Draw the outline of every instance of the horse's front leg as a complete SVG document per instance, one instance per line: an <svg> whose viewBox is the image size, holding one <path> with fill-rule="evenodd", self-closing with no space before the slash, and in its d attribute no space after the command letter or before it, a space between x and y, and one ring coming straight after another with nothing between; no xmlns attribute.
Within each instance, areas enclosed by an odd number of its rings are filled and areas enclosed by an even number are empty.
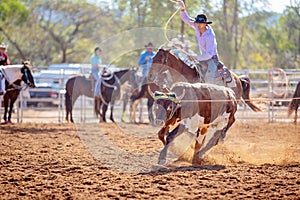
<svg viewBox="0 0 300 200"><path fill-rule="evenodd" d="M150 98L152 99L148 98L147 106L148 110L148 115L150 124L153 125L154 125L154 118L152 110L153 102L154 104L154 99Z"/></svg>
<svg viewBox="0 0 300 200"><path fill-rule="evenodd" d="M162 165L166 163L166 157L169 146L170 143L179 135L183 133L186 128L185 129L185 125L181 124L179 124L175 129L168 134L166 139L166 143L164 147L161 151L159 157L158 164L161 164Z"/></svg>
<svg viewBox="0 0 300 200"><path fill-rule="evenodd" d="M133 99L130 103L130 122L133 123L137 123L136 120L136 116L137 106L139 105L137 105L139 101L133 101Z"/></svg>
<svg viewBox="0 0 300 200"><path fill-rule="evenodd" d="M110 120L115 123L113 115L114 106L114 102L111 102L110 106L111 110L110 116Z"/></svg>
<svg viewBox="0 0 300 200"><path fill-rule="evenodd" d="M106 122L106 113L108 108L108 104L104 104L103 102L102 109L102 121L105 122Z"/></svg>
<svg viewBox="0 0 300 200"><path fill-rule="evenodd" d="M128 102L129 98L127 96L123 98L123 107L121 119L122 122L125 122L126 116L126 109Z"/></svg>

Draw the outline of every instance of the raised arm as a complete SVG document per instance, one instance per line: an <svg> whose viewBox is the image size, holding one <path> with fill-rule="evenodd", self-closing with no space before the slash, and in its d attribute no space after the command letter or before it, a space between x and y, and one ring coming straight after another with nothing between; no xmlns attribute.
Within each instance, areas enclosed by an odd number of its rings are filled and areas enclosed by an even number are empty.
<svg viewBox="0 0 300 200"><path fill-rule="evenodd" d="M184 22L189 25L193 28L195 29L195 27L194 23L191 18L190 18L188 14L185 10L185 5L183 1L179 1L178 4L181 8L180 15L181 18L183 22Z"/></svg>

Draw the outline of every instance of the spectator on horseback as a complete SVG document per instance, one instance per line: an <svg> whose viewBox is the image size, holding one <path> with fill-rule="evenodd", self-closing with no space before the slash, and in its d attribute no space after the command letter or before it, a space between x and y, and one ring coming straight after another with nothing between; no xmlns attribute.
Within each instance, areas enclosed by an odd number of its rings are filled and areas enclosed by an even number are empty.
<svg viewBox="0 0 300 200"><path fill-rule="evenodd" d="M0 66L10 65L10 62L8 54L6 52L7 46L3 43L1 44L0 45ZM1 71L0 72L0 95L3 95L3 89L2 89L4 85L4 83L2 87L2 85L3 75Z"/></svg>
<svg viewBox="0 0 300 200"><path fill-rule="evenodd" d="M199 14L195 19L191 19L188 14L185 10L185 5L183 1L179 1L178 4L181 8L180 16L183 21L193 28L196 32L197 41L198 45L201 55L195 56L188 56L192 60L198 61L203 65L207 67L205 78L205 83L211 83L223 85L223 83L220 79L219 82L216 78L217 70L218 61L219 63L217 48L217 44L214 32L210 25L212 22L208 21L205 14Z"/></svg>
<svg viewBox="0 0 300 200"><path fill-rule="evenodd" d="M141 53L140 56L138 63L138 65L142 68L142 72L143 78L147 77L148 72L150 67L151 67L152 61L152 57L156 54L153 51L153 45L150 41L147 45L145 45L146 50Z"/></svg>
<svg viewBox="0 0 300 200"><path fill-rule="evenodd" d="M98 47L97 46L94 50L94 55L91 57L90 62L91 66L92 64L92 68L91 70L92 76L95 80L96 81L97 81L99 77L99 73L101 66L102 62L100 56L100 54L102 50Z"/></svg>
<svg viewBox="0 0 300 200"><path fill-rule="evenodd" d="M173 38L168 44L168 48L169 46L172 53L173 53L180 58L181 58L181 56L184 44L177 38Z"/></svg>

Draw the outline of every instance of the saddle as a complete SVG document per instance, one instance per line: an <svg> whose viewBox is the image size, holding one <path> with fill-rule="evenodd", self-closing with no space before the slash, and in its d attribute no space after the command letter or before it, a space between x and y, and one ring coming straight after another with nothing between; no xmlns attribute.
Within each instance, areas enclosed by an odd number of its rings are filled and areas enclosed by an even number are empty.
<svg viewBox="0 0 300 200"><path fill-rule="evenodd" d="M232 84L230 84L228 84L233 82L232 75L230 71L223 63L219 61L217 65L217 70L215 76L216 79L223 79L221 80L225 83L223 84L228 86ZM195 63L194 63L189 67L194 68L195 68L198 76L200 78L201 82L204 82L204 79L208 66L206 63L200 62L202 63L199 62ZM234 84L231 85L235 86L234 85Z"/></svg>
<svg viewBox="0 0 300 200"><path fill-rule="evenodd" d="M218 75L220 75L216 77L221 77L224 82L229 83L232 81L232 76L230 71L223 63L219 61L217 67Z"/></svg>

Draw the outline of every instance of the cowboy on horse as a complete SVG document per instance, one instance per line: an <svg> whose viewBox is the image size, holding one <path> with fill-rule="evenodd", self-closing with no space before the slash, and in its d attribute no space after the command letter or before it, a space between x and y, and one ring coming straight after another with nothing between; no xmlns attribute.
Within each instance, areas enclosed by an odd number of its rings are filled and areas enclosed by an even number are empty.
<svg viewBox="0 0 300 200"><path fill-rule="evenodd" d="M5 44L2 43L0 46L0 66L10 65L10 62L8 54L6 52L6 48L7 48ZM3 90L2 83L3 75L1 71L0 72L0 95L3 95Z"/></svg>
<svg viewBox="0 0 300 200"><path fill-rule="evenodd" d="M191 19L185 9L185 5L183 1L179 1L178 4L181 8L180 16L183 22L187 23L190 26L196 31L197 42L201 55L196 56L188 55L189 59L197 62L203 67L207 67L206 72L204 79L205 83L211 83L220 85L224 85L224 77L221 72L224 65L219 61L217 49L217 42L215 37L215 33L210 25L212 22L207 20L206 14L199 14L195 19ZM228 70L224 72L223 71L223 75L230 75ZM234 82L230 87L235 86Z"/></svg>

